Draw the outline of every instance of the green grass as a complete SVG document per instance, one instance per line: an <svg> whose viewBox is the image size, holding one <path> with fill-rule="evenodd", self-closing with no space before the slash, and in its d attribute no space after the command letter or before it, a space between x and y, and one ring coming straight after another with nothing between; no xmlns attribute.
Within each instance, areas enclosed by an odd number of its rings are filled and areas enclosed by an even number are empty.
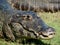
<svg viewBox="0 0 60 45"><path fill-rule="evenodd" d="M52 45L60 45L60 12L55 13L51 13L41 12L43 13L39 13L39 15L44 21L44 22L54 28L55 28L56 32L55 37L53 39L49 40L41 40L45 43L50 43ZM18 43L14 42L15 43L11 42L7 42L2 39L0 39L0 45L19 45ZM0 27L1 29L1 25L0 23ZM19 44L21 45L23 44ZM34 45L34 44L33 43L33 45Z"/></svg>
<svg viewBox="0 0 60 45"><path fill-rule="evenodd" d="M50 40L45 40L42 42L50 43L52 45L60 45L60 12L54 13L48 13L42 12L44 13L39 13L40 15L39 16L49 25L54 28L55 28L56 32L56 34L54 38Z"/></svg>

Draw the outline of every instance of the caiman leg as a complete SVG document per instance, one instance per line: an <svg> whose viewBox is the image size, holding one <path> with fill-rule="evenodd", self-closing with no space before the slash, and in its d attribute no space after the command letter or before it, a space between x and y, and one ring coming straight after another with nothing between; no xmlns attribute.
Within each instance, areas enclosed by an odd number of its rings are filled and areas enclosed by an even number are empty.
<svg viewBox="0 0 60 45"><path fill-rule="evenodd" d="M15 38L11 29L8 24L9 23L4 22L3 25L2 30L4 37L8 40L14 41L15 39Z"/></svg>

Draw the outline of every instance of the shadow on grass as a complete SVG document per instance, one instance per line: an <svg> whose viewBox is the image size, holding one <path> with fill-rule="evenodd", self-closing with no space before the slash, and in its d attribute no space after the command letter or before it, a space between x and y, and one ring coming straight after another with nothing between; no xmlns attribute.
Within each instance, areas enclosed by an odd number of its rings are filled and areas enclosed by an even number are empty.
<svg viewBox="0 0 60 45"><path fill-rule="evenodd" d="M39 45L52 45L50 44L45 43L40 40L34 39L27 39L24 41L23 39L22 43L25 44L27 44L32 45L30 44Z"/></svg>

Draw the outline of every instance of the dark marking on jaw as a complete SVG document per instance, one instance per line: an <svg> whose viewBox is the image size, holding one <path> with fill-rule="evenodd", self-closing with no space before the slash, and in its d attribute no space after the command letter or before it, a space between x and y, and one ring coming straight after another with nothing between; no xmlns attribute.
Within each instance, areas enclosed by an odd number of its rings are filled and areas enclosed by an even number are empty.
<svg viewBox="0 0 60 45"><path fill-rule="evenodd" d="M23 29L20 29L19 31L21 35L24 35Z"/></svg>
<svg viewBox="0 0 60 45"><path fill-rule="evenodd" d="M30 33L27 33L27 36L30 37L31 37Z"/></svg>
<svg viewBox="0 0 60 45"><path fill-rule="evenodd" d="M42 34L42 32L39 32L39 35L42 35L44 37L49 37L46 35Z"/></svg>
<svg viewBox="0 0 60 45"><path fill-rule="evenodd" d="M41 34L43 35L42 36L47 37L49 36L45 35Z"/></svg>
<svg viewBox="0 0 60 45"><path fill-rule="evenodd" d="M36 36L36 39L38 37L36 32L32 31L34 30L28 30L30 29L26 28L20 23L24 29L32 33Z"/></svg>

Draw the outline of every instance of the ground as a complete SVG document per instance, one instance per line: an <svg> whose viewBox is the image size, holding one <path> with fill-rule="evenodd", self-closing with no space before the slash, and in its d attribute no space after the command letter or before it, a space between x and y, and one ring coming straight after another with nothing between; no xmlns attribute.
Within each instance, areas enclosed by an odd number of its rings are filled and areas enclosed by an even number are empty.
<svg viewBox="0 0 60 45"><path fill-rule="evenodd" d="M49 40L41 40L45 43L49 43L48 44L50 43L52 45L60 45L60 33L59 35L60 31L60 12L52 13L44 12L40 12L39 15L46 23L54 28L55 28L56 32L55 37L53 39ZM7 42L2 39L0 39L0 45L20 45L18 43L14 42ZM0 31L1 29L1 25L3 24L0 24ZM33 43L32 45L34 45ZM0 21L0 23L1 23L1 22ZM21 45L22 45L22 44L21 43Z"/></svg>

